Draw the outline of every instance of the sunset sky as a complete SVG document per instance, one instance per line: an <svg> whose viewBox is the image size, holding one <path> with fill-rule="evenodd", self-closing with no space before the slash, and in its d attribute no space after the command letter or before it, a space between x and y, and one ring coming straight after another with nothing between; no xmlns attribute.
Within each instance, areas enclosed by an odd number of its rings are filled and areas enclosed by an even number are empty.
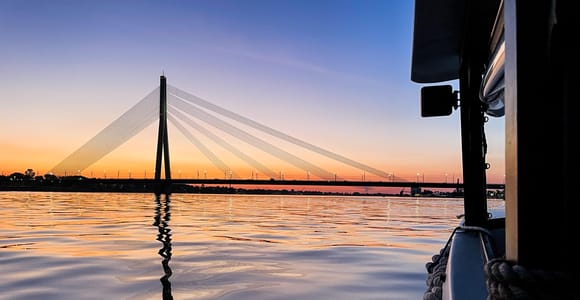
<svg viewBox="0 0 580 300"><path fill-rule="evenodd" d="M440 182L461 176L459 110L447 117L425 119L420 116L420 85L410 81L413 20L413 1L344 1L340 0L244 1L209 0L205 1L50 1L4 0L0 2L0 102L0 170L3 175L32 168L43 175L158 87L160 75L165 74L169 84L238 114L299 139L404 179ZM86 176L151 177L154 169L157 127L155 123L80 173ZM224 171L216 167L174 126L169 124L172 176L224 178ZM490 183L501 183L504 179L504 118L491 118L486 127ZM259 137L344 179L383 179L257 133ZM305 178L308 173L222 134L223 139L286 178ZM255 176L255 170L223 149L207 144L239 177Z"/></svg>

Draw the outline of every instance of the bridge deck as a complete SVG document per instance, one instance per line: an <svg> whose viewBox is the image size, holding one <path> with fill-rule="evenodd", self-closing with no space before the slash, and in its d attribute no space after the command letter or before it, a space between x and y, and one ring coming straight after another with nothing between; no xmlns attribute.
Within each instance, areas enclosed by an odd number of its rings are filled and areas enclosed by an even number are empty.
<svg viewBox="0 0 580 300"><path fill-rule="evenodd" d="M170 179L171 183L175 184L220 185L267 185L290 186L348 186L379 187L411 187L434 188L448 188L452 189L459 188L463 188L463 184L436 182L407 182L385 181L368 181L324 180L274 180L270 179L266 180L250 179ZM82 179L96 183L137 184L155 184L155 179ZM504 189L504 184L488 184L487 189Z"/></svg>

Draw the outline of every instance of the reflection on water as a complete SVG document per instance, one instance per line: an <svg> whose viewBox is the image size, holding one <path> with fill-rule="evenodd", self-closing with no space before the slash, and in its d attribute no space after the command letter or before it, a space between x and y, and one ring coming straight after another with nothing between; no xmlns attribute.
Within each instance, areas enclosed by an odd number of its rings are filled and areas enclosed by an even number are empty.
<svg viewBox="0 0 580 300"><path fill-rule="evenodd" d="M169 264L172 255L171 234L171 230L169 227L169 222L171 217L170 206L170 195L166 194L164 196L164 201L162 204L160 194L156 194L155 197L156 202L154 224L152 224L158 228L157 240L161 242L163 246L159 249L158 253L162 258L162 264L164 275L160 278L163 288L162 296L163 300L173 299L171 291L171 283L169 279L173 273Z"/></svg>
<svg viewBox="0 0 580 300"><path fill-rule="evenodd" d="M426 286L425 264L441 248L458 221L455 216L462 212L462 200L452 199L310 196L274 196L174 194L170 197L148 194L0 192L0 299L302 299L421 299ZM503 207L503 200L489 202L490 207Z"/></svg>

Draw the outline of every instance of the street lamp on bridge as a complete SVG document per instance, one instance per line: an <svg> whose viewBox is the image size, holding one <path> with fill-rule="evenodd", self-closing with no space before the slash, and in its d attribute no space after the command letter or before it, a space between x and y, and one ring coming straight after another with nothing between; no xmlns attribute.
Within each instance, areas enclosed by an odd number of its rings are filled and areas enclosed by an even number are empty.
<svg viewBox="0 0 580 300"><path fill-rule="evenodd" d="M425 182L424 177L424 173L422 172L417 172L416 182L418 183L420 182L419 179L420 174L422 177L422 181L420 181L424 183Z"/></svg>

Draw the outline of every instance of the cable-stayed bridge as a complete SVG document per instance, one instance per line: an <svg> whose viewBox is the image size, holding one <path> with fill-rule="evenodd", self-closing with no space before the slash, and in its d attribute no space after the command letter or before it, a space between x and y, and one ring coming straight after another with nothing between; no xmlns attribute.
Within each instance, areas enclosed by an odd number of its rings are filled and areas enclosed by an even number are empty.
<svg viewBox="0 0 580 300"><path fill-rule="evenodd" d="M89 167L126 142L156 121L159 122L154 180L160 186L169 186L173 183L223 183L221 179L209 180L205 178L178 179L172 178L169 151L169 136L167 128L168 121L218 169L225 172L225 179L230 184L267 184L312 185L387 186L412 186L413 183L373 167L320 147L277 130L214 104L166 83L166 76L160 76L160 85L131 108L59 163L50 171L55 174L65 174L72 171L81 172ZM274 139L278 139L302 149L358 170L366 174L372 174L382 180L376 181L354 181L338 180L336 173L331 172L316 164L286 150L251 132L259 132ZM248 154L223 138L220 134L225 134L307 173L309 180L286 180L278 173L252 155ZM238 174L218 155L201 140L200 135L212 142L244 162L251 168L269 179L259 180L243 178ZM446 187L456 187L456 184L430 184L423 182L421 186ZM242 129L240 124L253 131Z"/></svg>

